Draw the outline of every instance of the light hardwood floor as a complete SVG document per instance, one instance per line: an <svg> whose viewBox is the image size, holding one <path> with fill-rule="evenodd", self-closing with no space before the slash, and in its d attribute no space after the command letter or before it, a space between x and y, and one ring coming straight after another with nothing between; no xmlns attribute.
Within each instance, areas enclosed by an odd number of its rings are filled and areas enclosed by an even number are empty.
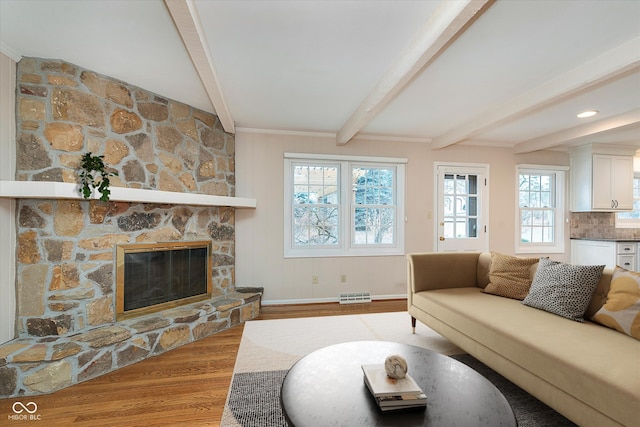
<svg viewBox="0 0 640 427"><path fill-rule="evenodd" d="M7 417L14 414L11 406L16 402L26 403L35 402L38 407L36 414L40 417L39 425L50 427L61 426L116 426L120 427L189 426L217 426L220 422L244 325L239 326L94 379L47 395L0 400L0 426L22 425L27 426L39 421L24 421L12 420ZM263 306L259 319L289 318L400 311L406 311L406 300L386 300L363 304L340 305L336 303L297 305Z"/></svg>

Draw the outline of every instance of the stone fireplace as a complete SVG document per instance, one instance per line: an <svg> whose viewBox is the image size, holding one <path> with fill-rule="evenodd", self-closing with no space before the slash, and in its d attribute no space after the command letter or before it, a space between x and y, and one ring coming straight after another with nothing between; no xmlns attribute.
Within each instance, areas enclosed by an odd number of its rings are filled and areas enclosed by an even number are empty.
<svg viewBox="0 0 640 427"><path fill-rule="evenodd" d="M51 197L17 198L16 324L17 338L0 346L0 397L46 393L81 382L220 331L259 315L261 290L235 287L235 207L179 202L172 195L190 194L235 197L234 136L224 132L216 116L63 61L25 57L17 64L16 182L76 183L81 156L86 152L104 156L104 163L118 175L112 178L113 194L117 188L158 191L163 201L122 201L115 197L109 202ZM207 259L209 289L204 299L131 318L117 319L116 277L117 246L166 242L187 242L210 241Z"/></svg>

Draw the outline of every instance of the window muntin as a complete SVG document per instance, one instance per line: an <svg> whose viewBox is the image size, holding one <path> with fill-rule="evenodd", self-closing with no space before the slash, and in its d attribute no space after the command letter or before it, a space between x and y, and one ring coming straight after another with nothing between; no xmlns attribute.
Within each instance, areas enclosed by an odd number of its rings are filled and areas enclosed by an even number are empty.
<svg viewBox="0 0 640 427"><path fill-rule="evenodd" d="M443 233L445 238L473 238L478 236L477 226L478 222L478 176L473 174L460 174L448 173L444 175L444 229Z"/></svg>
<svg viewBox="0 0 640 427"><path fill-rule="evenodd" d="M516 176L518 180L517 192L518 204L517 208L518 216L518 221L516 225L516 252L529 253L564 253L564 220L565 168L561 167L538 166L528 167L519 165Z"/></svg>
<svg viewBox="0 0 640 427"><path fill-rule="evenodd" d="M554 243L555 237L555 174L551 173L519 173L519 193L520 223L521 229L520 234L521 242L526 243L547 244Z"/></svg>
<svg viewBox="0 0 640 427"><path fill-rule="evenodd" d="M338 178L340 166L333 164L328 165L303 163L293 165L293 192L294 190L292 209L294 246L337 246L340 229L339 213L340 209L340 200Z"/></svg>
<svg viewBox="0 0 640 427"><path fill-rule="evenodd" d="M351 224L353 224L352 245L389 245L395 243L395 191L395 167L356 166L351 168L352 192L353 194Z"/></svg>
<svg viewBox="0 0 640 427"><path fill-rule="evenodd" d="M403 247L404 211L403 205L404 193L404 159L393 159L385 158L383 162L373 158L360 157L343 159L338 156L317 157L305 154L300 158L294 158L292 154L285 154L285 257L307 257L366 255L403 255Z"/></svg>

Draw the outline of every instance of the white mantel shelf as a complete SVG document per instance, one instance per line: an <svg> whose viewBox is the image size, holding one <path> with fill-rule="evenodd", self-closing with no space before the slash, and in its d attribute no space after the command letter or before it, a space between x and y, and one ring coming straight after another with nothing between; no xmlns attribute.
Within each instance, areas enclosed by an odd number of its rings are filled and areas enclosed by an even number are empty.
<svg viewBox="0 0 640 427"><path fill-rule="evenodd" d="M256 200L247 198L209 195L166 191L116 187L111 186L110 201L185 205L208 206L225 206L239 208L256 208ZM68 199L85 200L78 190L78 185L73 183L38 181L0 181L0 198L29 199ZM94 198L99 199L94 192Z"/></svg>

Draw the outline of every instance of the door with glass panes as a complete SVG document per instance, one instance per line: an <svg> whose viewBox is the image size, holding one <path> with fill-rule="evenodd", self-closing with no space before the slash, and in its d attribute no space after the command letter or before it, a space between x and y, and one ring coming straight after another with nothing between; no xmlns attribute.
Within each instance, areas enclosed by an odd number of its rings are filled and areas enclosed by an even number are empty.
<svg viewBox="0 0 640 427"><path fill-rule="evenodd" d="M488 213L486 200L487 188L487 167L482 165L474 166L436 165L437 181L437 197L436 252L461 251L488 251L488 237L486 225L488 218Z"/></svg>

